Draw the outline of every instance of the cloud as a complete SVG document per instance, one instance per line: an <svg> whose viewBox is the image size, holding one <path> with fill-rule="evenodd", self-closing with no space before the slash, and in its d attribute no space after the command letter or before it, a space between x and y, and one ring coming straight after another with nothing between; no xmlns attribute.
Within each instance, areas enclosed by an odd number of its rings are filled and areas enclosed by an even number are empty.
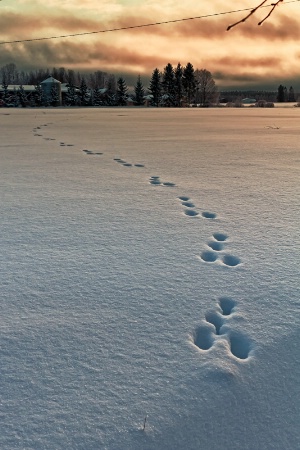
<svg viewBox="0 0 300 450"><path fill-rule="evenodd" d="M22 38L41 37L55 34L60 35L109 29L139 26L157 22L161 22L200 15L198 10L196 14L176 15L162 15L157 5L139 7L134 13L130 7L126 14L119 10L109 17L104 14L99 15L98 10L86 10L86 5L83 13L79 14L75 8L67 9L68 2L58 2L57 9L52 7L44 10L37 9L33 11L2 11L0 18L0 27L2 40L13 40L16 35L18 39ZM261 27L257 26L257 18L252 18L228 32L226 30L228 25L236 20L236 14L203 19L185 20L172 23L138 28L130 31L138 35L153 35L166 37L170 39L181 38L192 38L210 40L227 40L242 38L259 40L296 41L300 39L300 25L298 20L288 14L277 14L276 19L267 21Z"/></svg>
<svg viewBox="0 0 300 450"><path fill-rule="evenodd" d="M99 29L99 24L97 21L90 19L67 16L55 16L42 17L38 15L24 15L20 13L5 12L0 15L0 24L1 36L0 40L29 39L34 37L38 38L52 36L54 33L58 35L97 30Z"/></svg>
<svg viewBox="0 0 300 450"><path fill-rule="evenodd" d="M111 73L146 74L150 77L153 69L157 67L161 70L169 61L175 66L179 60L183 65L189 61L197 68L205 68L218 75L220 83L227 83L229 79L239 83L248 83L280 77L285 78L296 76L299 65L299 55L298 44L300 37L300 27L296 15L287 12L288 8L277 9L270 20L258 27L259 14L228 32L225 30L229 24L243 17L243 12L233 14L146 27L138 27L144 24L225 11L238 8L236 1L215 0L196 7L193 0L187 0L179 5L176 0L163 0L159 3L155 0L144 2L136 0L103 0L100 5L94 0L88 0L84 4L84 9L80 0L51 0L46 4L40 0L27 1L15 0L19 8L6 7L0 14L0 41L8 41L82 33L136 26L139 28L134 29L58 39L30 42L21 44L1 45L0 66L14 61L19 68L33 69L62 66L78 70L103 70ZM253 2L249 0L240 8L253 6Z"/></svg>
<svg viewBox="0 0 300 450"><path fill-rule="evenodd" d="M244 71L245 68L258 69L265 69L265 68L269 69L274 67L274 65L280 69L282 64L281 57L271 56L264 58L260 58L249 56L251 57L243 56L225 56L220 58L211 60L212 65L216 64L220 65L224 67L234 67L238 69L242 67Z"/></svg>
<svg viewBox="0 0 300 450"><path fill-rule="evenodd" d="M40 67L65 66L69 68L91 68L91 70L106 70L111 71L116 70L137 71L141 73L148 71L152 71L158 65L165 65L165 60L159 56L147 57L142 53L123 47L111 47L109 44L97 43L92 44L73 41L56 42L50 41L37 41L29 45L25 44L12 45L8 44L2 47L2 51L0 54L0 65L4 65L8 62L15 61L18 67L26 67L27 69L35 69Z"/></svg>

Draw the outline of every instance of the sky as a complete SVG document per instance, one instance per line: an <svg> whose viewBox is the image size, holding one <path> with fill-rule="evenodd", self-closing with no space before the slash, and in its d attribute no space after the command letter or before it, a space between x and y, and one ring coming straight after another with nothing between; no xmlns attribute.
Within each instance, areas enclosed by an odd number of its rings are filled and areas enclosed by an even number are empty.
<svg viewBox="0 0 300 450"><path fill-rule="evenodd" d="M124 77L128 85L134 84L139 74L146 85L154 69L162 70L168 62L175 66L180 62L184 66L189 62L197 69L206 69L211 72L219 88L264 89L276 90L279 84L293 87L300 92L300 52L299 48L300 28L300 1L290 3L286 0L278 6L269 19L261 27L256 24L268 13L269 8L261 9L247 21L226 32L227 26L246 16L247 11L225 14L219 13L258 6L259 0L191 0L180 2L176 0L87 0L49 0L45 2L41 0L1 0L0 5L0 42L48 37L104 30L207 15L215 15L211 17L132 29L39 41L5 44L0 45L0 66L13 62L21 70L58 67L91 72L100 70Z"/></svg>

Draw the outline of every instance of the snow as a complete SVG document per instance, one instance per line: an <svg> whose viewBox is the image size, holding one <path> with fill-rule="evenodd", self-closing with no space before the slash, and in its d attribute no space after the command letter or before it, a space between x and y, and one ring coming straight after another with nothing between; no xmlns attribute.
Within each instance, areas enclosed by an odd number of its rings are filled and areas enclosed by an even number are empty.
<svg viewBox="0 0 300 450"><path fill-rule="evenodd" d="M299 408L299 352L300 344L299 321L299 108L255 109L173 109L119 108L49 109L4 109L0 111L1 131L1 314L0 337L1 364L0 377L1 395L0 448L4 450L24 449L189 450L207 449L212 450L294 450L300 447Z"/></svg>

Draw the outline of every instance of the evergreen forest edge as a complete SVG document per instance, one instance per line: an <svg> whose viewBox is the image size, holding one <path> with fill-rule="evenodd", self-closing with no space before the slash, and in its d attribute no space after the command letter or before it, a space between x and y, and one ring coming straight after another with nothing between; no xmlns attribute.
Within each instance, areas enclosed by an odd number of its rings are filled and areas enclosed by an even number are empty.
<svg viewBox="0 0 300 450"><path fill-rule="evenodd" d="M211 72L205 69L195 69L190 62L184 67L179 62L175 68L169 62L161 72L157 67L153 70L148 88L143 87L140 75L138 75L132 94L128 94L128 88L124 78L120 77L116 80L115 76L99 70L89 74L83 74L63 67L50 69L39 69L35 71L19 71L14 63L7 64L0 68L2 102L2 106L57 106L59 102L56 89L53 89L47 99L43 94L40 83L48 77L52 77L68 86L63 102L63 106L127 106L130 99L134 106L143 106L147 102L147 106L164 107L178 107L194 105L205 107L213 106L220 103L226 103L230 106L243 106L242 98L246 97L255 98L257 106L272 106L273 101L282 102L297 102L299 98L292 86L288 89L281 84L276 92L248 90L224 91L219 92ZM22 85L32 85L36 88L29 99ZM8 91L9 85L19 85L13 93Z"/></svg>

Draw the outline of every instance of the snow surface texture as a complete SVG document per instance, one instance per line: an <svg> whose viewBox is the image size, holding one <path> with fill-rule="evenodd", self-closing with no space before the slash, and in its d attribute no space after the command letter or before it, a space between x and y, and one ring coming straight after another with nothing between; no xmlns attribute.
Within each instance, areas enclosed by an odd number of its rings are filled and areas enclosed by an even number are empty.
<svg viewBox="0 0 300 450"><path fill-rule="evenodd" d="M1 276L0 375L1 397L0 446L2 450L26 449L189 450L294 450L300 448L299 405L299 347L299 166L300 109L240 110L158 109L13 109L0 111L1 135Z"/></svg>

